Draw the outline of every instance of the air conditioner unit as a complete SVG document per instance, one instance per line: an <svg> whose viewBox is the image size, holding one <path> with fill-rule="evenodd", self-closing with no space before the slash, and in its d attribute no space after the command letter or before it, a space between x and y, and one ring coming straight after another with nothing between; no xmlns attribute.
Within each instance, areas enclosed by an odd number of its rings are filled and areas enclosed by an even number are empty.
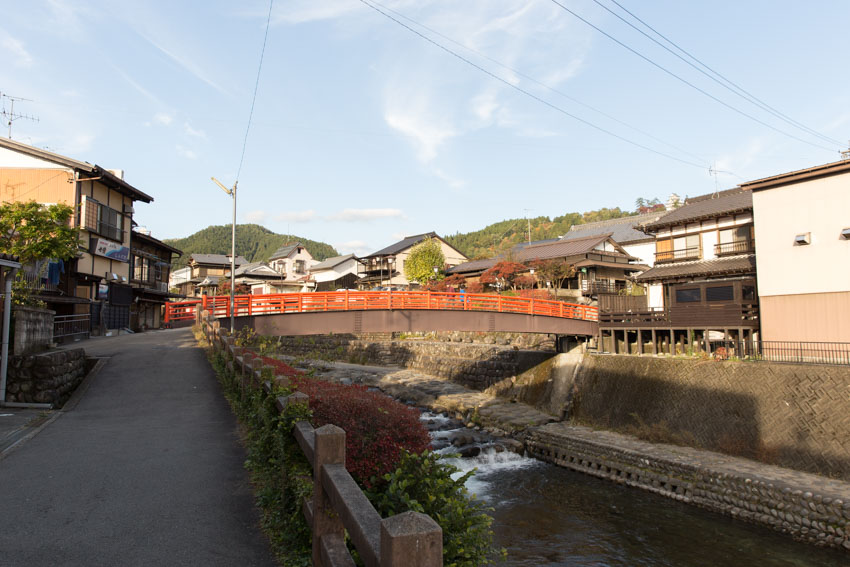
<svg viewBox="0 0 850 567"><path fill-rule="evenodd" d="M811 243L811 239L810 232L806 232L808 233L797 234L794 240L794 244L798 246L803 245L807 245Z"/></svg>
<svg viewBox="0 0 850 567"><path fill-rule="evenodd" d="M125 204L124 206L123 204L123 212L124 214L133 215L134 213L134 208L130 205Z"/></svg>
<svg viewBox="0 0 850 567"><path fill-rule="evenodd" d="M850 240L850 228L843 228L841 232L841 238L845 240Z"/></svg>

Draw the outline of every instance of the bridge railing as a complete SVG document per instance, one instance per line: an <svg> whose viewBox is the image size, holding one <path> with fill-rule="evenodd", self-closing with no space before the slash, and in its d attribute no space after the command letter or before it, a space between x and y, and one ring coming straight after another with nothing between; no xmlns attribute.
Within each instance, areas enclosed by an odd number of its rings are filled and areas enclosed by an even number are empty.
<svg viewBox="0 0 850 567"><path fill-rule="evenodd" d="M234 296L233 311L234 316L343 311L421 309L436 310L489 311L494 312L549 316L592 321L598 321L598 311L596 307L543 299L496 295L449 292L409 291L341 291L327 292L244 295ZM197 308L208 310L215 317L228 317L231 313L230 296L204 296L200 299L166 303L165 323L194 319Z"/></svg>

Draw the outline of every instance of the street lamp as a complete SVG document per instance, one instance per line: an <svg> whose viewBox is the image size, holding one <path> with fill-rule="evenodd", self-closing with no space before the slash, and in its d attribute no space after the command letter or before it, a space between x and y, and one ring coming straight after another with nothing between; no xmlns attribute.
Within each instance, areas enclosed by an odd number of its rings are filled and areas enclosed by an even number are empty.
<svg viewBox="0 0 850 567"><path fill-rule="evenodd" d="M231 266L230 313L230 332L233 333L235 328L234 321L235 278L235 236L236 214L236 191L238 181L235 181L232 188L228 188L220 182L214 176L210 179L215 183L226 193L231 196L233 201L232 222L231 257Z"/></svg>
<svg viewBox="0 0 850 567"><path fill-rule="evenodd" d="M532 287L532 289L533 291L536 287L536 278L534 278L535 270L536 269L532 268L530 270L530 274L533 280Z"/></svg>

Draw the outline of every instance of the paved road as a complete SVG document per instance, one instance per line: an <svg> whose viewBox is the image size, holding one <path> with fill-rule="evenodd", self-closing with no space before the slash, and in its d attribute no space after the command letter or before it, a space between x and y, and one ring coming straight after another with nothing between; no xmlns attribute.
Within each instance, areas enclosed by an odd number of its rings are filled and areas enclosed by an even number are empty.
<svg viewBox="0 0 850 567"><path fill-rule="evenodd" d="M201 351L196 348L188 328L85 341L75 346L85 346L88 355L112 357L96 375L78 405L0 460L0 566L77 565L81 566L116 565L276 565L267 541L258 528L259 513L255 510L235 420Z"/></svg>

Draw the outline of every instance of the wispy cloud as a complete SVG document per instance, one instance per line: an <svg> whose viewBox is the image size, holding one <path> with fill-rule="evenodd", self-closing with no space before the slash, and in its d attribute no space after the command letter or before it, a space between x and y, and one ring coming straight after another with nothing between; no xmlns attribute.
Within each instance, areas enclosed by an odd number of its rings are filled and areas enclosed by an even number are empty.
<svg viewBox="0 0 850 567"><path fill-rule="evenodd" d="M304 211L295 211L279 213L274 216L274 220L278 222L297 223L305 223L310 222L316 219L316 212L313 210L308 210Z"/></svg>
<svg viewBox="0 0 850 567"><path fill-rule="evenodd" d="M198 157L196 152L189 148L187 148L181 145L177 145L176 150L179 155L184 158L194 160Z"/></svg>
<svg viewBox="0 0 850 567"><path fill-rule="evenodd" d="M22 68L26 68L31 66L33 62L33 58L25 48L23 43L17 39L9 35L4 32L0 32L4 36L0 42L4 50L8 52L11 56L11 60L14 66Z"/></svg>
<svg viewBox="0 0 850 567"><path fill-rule="evenodd" d="M188 136L204 139L206 139L206 134L204 130L197 130L193 128L188 122L184 122L184 131Z"/></svg>
<svg viewBox="0 0 850 567"><path fill-rule="evenodd" d="M336 19L347 15L354 11L362 8L361 4L347 0L292 0L283 4L279 3L273 14L273 23L296 24L305 23L314 21Z"/></svg>
<svg viewBox="0 0 850 567"><path fill-rule="evenodd" d="M151 92L140 84L123 69L115 65L111 66L122 78L127 83L146 98L152 102L159 106L164 106L161 100ZM167 124L166 125L170 123L170 116Z"/></svg>
<svg viewBox="0 0 850 567"><path fill-rule="evenodd" d="M156 113L152 119L157 123L165 126L169 126L173 121L173 117L166 113Z"/></svg>
<svg viewBox="0 0 850 567"><path fill-rule="evenodd" d="M388 94L387 104L384 115L384 119L389 126L412 140L418 149L417 157L421 161L426 163L434 159L440 146L457 134L452 124L430 105L428 97L422 93L416 94L412 92L407 87L402 89L392 89Z"/></svg>
<svg viewBox="0 0 850 567"><path fill-rule="evenodd" d="M327 217L329 221L344 222L367 222L379 219L397 218L401 219L405 218L402 210L386 208L387 209L346 209L338 213L333 214Z"/></svg>
<svg viewBox="0 0 850 567"><path fill-rule="evenodd" d="M256 210L254 211L250 211L242 214L243 219L248 223L263 224L268 217L268 212L261 210Z"/></svg>
<svg viewBox="0 0 850 567"><path fill-rule="evenodd" d="M353 240L340 243L334 247L342 253L352 252L358 255L366 254L372 251L372 249L367 242L360 240Z"/></svg>
<svg viewBox="0 0 850 567"><path fill-rule="evenodd" d="M228 91L222 87L208 76L208 73L199 65L186 56L178 53L174 50L170 49L149 35L137 29L136 32L149 43L185 70L198 79L223 94L228 94Z"/></svg>
<svg viewBox="0 0 850 567"><path fill-rule="evenodd" d="M446 183L450 188L455 189L461 189L466 186L466 182L463 180L450 175L446 173L441 169L436 167L432 169L434 175Z"/></svg>

